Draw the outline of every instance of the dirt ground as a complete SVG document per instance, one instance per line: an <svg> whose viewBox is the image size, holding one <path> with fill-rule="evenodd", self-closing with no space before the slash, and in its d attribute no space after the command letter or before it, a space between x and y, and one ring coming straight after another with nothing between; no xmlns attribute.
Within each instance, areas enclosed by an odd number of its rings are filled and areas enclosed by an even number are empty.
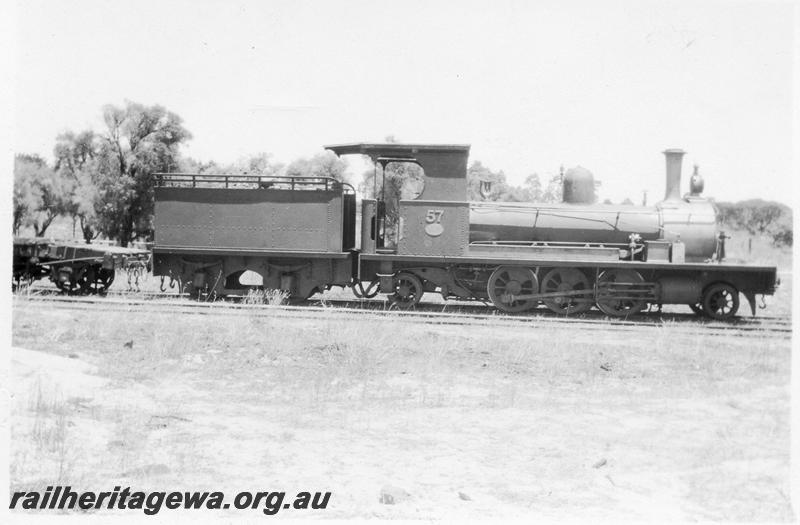
<svg viewBox="0 0 800 525"><path fill-rule="evenodd" d="M58 484L97 490L129 485L137 490L332 491L328 510L284 512L284 517L399 518L525 517L530 518L787 521L793 518L789 495L790 342L785 339L691 335L679 325L644 327L633 332L544 326L504 330L320 317L318 321L239 316L162 316L157 313L67 310L19 300L13 310L12 382L10 474L12 491ZM219 510L220 516L261 518L259 510ZM395 496L394 505L379 502L385 488Z"/></svg>

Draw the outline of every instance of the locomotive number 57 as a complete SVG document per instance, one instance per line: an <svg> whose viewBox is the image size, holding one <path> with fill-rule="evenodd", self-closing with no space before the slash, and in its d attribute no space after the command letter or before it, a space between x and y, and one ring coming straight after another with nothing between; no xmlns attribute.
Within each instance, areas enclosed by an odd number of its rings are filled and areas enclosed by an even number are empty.
<svg viewBox="0 0 800 525"><path fill-rule="evenodd" d="M425 232L430 236L435 237L440 235L443 233L444 229L441 223L444 212L442 209L428 209L426 215L426 221Z"/></svg>

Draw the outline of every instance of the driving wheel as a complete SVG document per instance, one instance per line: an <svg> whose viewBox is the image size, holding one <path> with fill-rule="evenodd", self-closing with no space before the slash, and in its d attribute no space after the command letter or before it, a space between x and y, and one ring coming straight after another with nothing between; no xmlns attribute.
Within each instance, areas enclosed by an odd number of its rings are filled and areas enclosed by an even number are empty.
<svg viewBox="0 0 800 525"><path fill-rule="evenodd" d="M487 286L488 295L492 302L498 309L508 312L520 312L534 308L538 305L538 300L528 299L517 299L516 297L522 295L530 295L538 293L538 281L535 274L531 269L522 267L500 266L490 275Z"/></svg>
<svg viewBox="0 0 800 525"><path fill-rule="evenodd" d="M565 292L575 292L584 291L587 295L568 295L560 297L552 297L543 299L544 304L552 311L558 314L566 315L584 312L592 307L592 290L588 279L580 270L573 268L555 268L547 273L542 281L541 290L542 294Z"/></svg>
<svg viewBox="0 0 800 525"><path fill-rule="evenodd" d="M626 286L617 286L618 290L609 296L597 301L598 308L604 313L609 316L622 317L639 313L644 309L647 303L639 299L632 298L631 294L624 291ZM609 284L613 283L618 285L642 283L644 280L642 276L634 270L624 269L611 269L602 273L598 279L598 288L604 284Z"/></svg>

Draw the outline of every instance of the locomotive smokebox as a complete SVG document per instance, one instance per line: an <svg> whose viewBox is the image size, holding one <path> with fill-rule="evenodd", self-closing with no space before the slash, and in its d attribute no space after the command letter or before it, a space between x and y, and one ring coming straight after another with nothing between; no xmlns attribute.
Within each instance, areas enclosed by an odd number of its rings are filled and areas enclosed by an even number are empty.
<svg viewBox="0 0 800 525"><path fill-rule="evenodd" d="M680 149L668 149L663 152L666 158L666 186L665 201L677 201L681 199L680 190L682 163L682 159L686 152Z"/></svg>

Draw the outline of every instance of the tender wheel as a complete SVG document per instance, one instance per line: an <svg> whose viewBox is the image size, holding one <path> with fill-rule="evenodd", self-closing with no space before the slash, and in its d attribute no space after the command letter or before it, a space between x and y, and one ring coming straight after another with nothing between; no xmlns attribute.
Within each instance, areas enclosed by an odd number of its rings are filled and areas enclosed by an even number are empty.
<svg viewBox="0 0 800 525"><path fill-rule="evenodd" d="M726 320L731 318L736 315L739 307L739 293L737 289L731 285L724 283L717 283L707 288L703 296L703 310L710 318L718 320Z"/></svg>
<svg viewBox="0 0 800 525"><path fill-rule="evenodd" d="M508 312L520 312L537 307L538 301L529 299L523 300L515 299L514 296L536 294L539 287L535 273L530 269L521 267L501 266L494 270L488 279L487 292L492 302L498 309Z"/></svg>
<svg viewBox="0 0 800 525"><path fill-rule="evenodd" d="M647 303L645 301L628 298L610 298L597 301L597 307L604 313L609 316L622 317L639 313L644 309ZM626 269L612 269L602 273L598 279L598 286L607 283L638 283L645 282L643 278L637 271Z"/></svg>
<svg viewBox="0 0 800 525"><path fill-rule="evenodd" d="M424 292L423 285L420 279L411 273L401 272L394 277L394 293L388 297L392 303L400 308L410 308L416 305L420 300Z"/></svg>
<svg viewBox="0 0 800 525"><path fill-rule="evenodd" d="M592 304L591 300L592 290L588 279L580 270L573 268L555 268L546 274L541 284L540 292L544 294L548 293L582 291L588 291L588 297L571 296L567 297L555 297L544 299L544 304L552 311L558 314L566 315L584 312L591 308Z"/></svg>
<svg viewBox="0 0 800 525"><path fill-rule="evenodd" d="M695 304L687 304L690 308L696 315L701 316L705 315L702 306L702 302L699 302Z"/></svg>

